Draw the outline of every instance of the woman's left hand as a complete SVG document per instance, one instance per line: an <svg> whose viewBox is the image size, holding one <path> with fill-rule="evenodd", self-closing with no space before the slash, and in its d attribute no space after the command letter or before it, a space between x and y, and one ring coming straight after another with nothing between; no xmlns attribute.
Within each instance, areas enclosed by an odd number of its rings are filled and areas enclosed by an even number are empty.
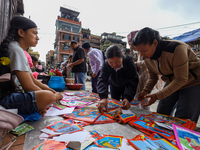
<svg viewBox="0 0 200 150"><path fill-rule="evenodd" d="M125 98L122 102L122 109L128 110L130 108L130 104L128 100L126 99Z"/></svg>
<svg viewBox="0 0 200 150"><path fill-rule="evenodd" d="M153 94L145 96L145 98L149 98L151 99L147 102L149 103L142 103L142 106L149 106L153 104L153 102L154 104L157 99L158 99L156 95L157 94Z"/></svg>

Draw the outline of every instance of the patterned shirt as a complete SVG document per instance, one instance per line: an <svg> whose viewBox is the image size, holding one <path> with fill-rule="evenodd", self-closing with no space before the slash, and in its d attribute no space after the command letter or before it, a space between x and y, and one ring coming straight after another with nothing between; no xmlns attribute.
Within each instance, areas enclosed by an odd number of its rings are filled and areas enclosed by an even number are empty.
<svg viewBox="0 0 200 150"><path fill-rule="evenodd" d="M89 58L90 65L93 73L98 74L98 73L101 69L103 65L104 61L104 60L103 56L102 51L101 51L98 49L90 47L90 48L87 54Z"/></svg>

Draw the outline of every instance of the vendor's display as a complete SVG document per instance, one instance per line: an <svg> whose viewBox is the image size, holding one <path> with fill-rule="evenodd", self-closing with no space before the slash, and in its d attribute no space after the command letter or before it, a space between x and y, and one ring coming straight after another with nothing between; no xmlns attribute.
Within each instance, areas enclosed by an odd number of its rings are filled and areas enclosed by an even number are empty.
<svg viewBox="0 0 200 150"><path fill-rule="evenodd" d="M165 143L166 145L166 140L171 144L177 147L177 144L172 126L173 124L182 127L186 127L186 128L194 130L196 125L196 124L188 119L182 119L174 117L167 115L160 114L156 113L152 113L148 115L141 115L137 120L133 120L129 121L129 124L135 128L142 132L149 137L155 141L155 139L159 139L159 141L156 141L156 142L164 144ZM132 144L135 147L139 146L141 141L139 142L135 142L133 139ZM143 142L150 143L146 141L144 141L143 139ZM129 143L131 142L129 139ZM163 140L164 137L165 140ZM141 146L140 148L142 149Z"/></svg>
<svg viewBox="0 0 200 150"><path fill-rule="evenodd" d="M51 147L52 148L56 147L56 149L62 148L67 149L71 149L79 147L80 149L87 150L94 148L118 149L122 148L147 150L150 149L173 150L181 149L192 149L199 148L200 143L199 142L200 134L192 131L195 129L196 125L195 123L187 119L182 119L174 117L167 115L159 114L154 112L147 115L142 115L137 118L135 114L128 110L122 110L122 106L121 102L111 98L107 99L108 112L104 110L101 114L96 106L97 105L87 107L99 100L98 94L86 92L77 92L73 93L67 92L63 98L59 103L55 102L52 107L53 107L59 111L63 111L69 109L73 109L63 115L66 120L58 121L54 123L49 125L45 128L41 130L42 134L38 138L47 140L34 148L34 150L39 149L45 149ZM99 124L112 123L117 122L122 124L129 123L132 127L144 133L138 135L131 139L126 139L122 136L112 135L107 135L101 134L94 130L88 132L82 127L94 124ZM135 99L135 104L142 102L137 100L137 103Z"/></svg>

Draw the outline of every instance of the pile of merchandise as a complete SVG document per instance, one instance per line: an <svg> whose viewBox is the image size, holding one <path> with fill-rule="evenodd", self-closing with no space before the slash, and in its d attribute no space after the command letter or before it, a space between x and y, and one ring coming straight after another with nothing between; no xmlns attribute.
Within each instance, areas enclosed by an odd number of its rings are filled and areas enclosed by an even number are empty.
<svg viewBox="0 0 200 150"><path fill-rule="evenodd" d="M99 147L101 148L120 149L125 149L124 147L131 149L143 149L141 150L149 149L172 150L176 150L183 146L182 142L183 140L186 147L189 145L194 147L198 147L199 141L195 142L200 138L199 134L194 132L196 125L195 123L187 119L182 119L166 115L156 113L152 113L148 115L142 115L137 118L135 114L131 113L123 113L121 106L121 102L110 98L108 98L108 112L105 111L101 114L96 106L88 106L95 103L100 100L98 94L92 93L76 92L74 93L66 92L62 100L58 103L55 102L52 107L56 108L56 109L61 111L67 108L73 108L72 112L63 114L65 120L56 122L47 126L47 127L41 130L42 134L38 137L41 139L45 139L45 141L34 148L34 150L41 149L56 148L57 150L70 149L72 150L78 147L81 149L88 150L94 149ZM131 139L126 139L122 136L109 135L105 135L101 134L96 131L86 131L83 127L88 125L97 124L112 123L117 122L123 124L129 123L132 127L144 133L139 135ZM191 135L187 137L181 137L180 131L182 133L187 131ZM132 105L137 105L142 102L136 99L132 101ZM188 145L186 143L188 140ZM182 131L185 129L186 131ZM195 145L194 143L198 143Z"/></svg>

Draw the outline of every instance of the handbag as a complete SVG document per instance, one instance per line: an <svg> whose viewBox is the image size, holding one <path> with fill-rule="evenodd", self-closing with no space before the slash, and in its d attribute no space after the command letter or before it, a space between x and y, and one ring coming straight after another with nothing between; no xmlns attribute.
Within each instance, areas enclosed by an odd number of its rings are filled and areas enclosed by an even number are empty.
<svg viewBox="0 0 200 150"><path fill-rule="evenodd" d="M14 113L7 110L1 106L0 107L0 147L2 146L3 142L3 141L5 137L8 132L9 131L15 128L24 120L23 117L22 117L19 115Z"/></svg>

